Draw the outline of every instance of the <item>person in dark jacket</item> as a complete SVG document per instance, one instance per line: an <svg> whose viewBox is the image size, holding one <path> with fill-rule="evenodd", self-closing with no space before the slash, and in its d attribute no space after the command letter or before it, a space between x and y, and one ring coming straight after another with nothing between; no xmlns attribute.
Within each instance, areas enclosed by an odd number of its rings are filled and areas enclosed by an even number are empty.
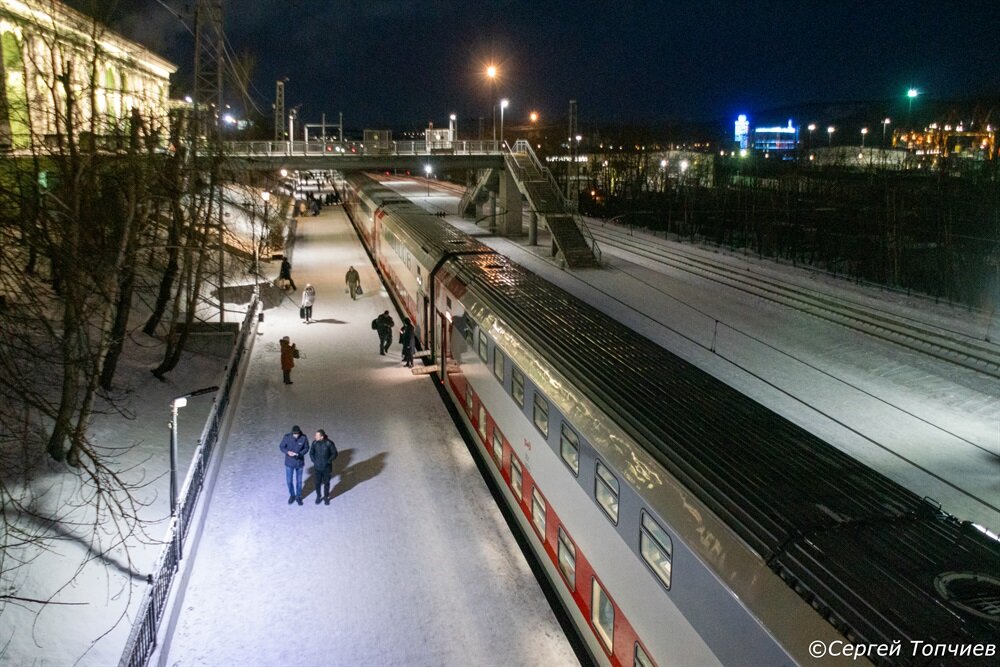
<svg viewBox="0 0 1000 667"><path fill-rule="evenodd" d="M391 345L392 333L395 323L388 310L387 310L376 319L376 328L380 342L379 350L381 355L385 355Z"/></svg>
<svg viewBox="0 0 1000 667"><path fill-rule="evenodd" d="M278 281L287 281L287 283L294 292L297 288L291 276L291 265L287 258L283 258L279 272Z"/></svg>
<svg viewBox="0 0 1000 667"><path fill-rule="evenodd" d="M400 334L400 342L403 348L402 353L404 363L407 367L412 368L415 349L415 332L413 326L408 318L404 318L402 328Z"/></svg>
<svg viewBox="0 0 1000 667"><path fill-rule="evenodd" d="M345 280L352 300L356 300L358 294L358 290L360 286L360 278L356 269L351 265L345 276Z"/></svg>
<svg viewBox="0 0 1000 667"><path fill-rule="evenodd" d="M313 443L310 448L309 453L315 468L316 480L316 505L322 500L329 506L329 499L332 461L338 456L336 446L328 437L323 429L318 429L315 434Z"/></svg>
<svg viewBox="0 0 1000 667"><path fill-rule="evenodd" d="M289 385L293 384L290 374L295 365L294 360L299 354L296 344L290 342L290 338L286 336L280 339L280 362L283 375L283 380L284 384Z"/></svg>
<svg viewBox="0 0 1000 667"><path fill-rule="evenodd" d="M279 448L285 455L285 463L286 481L289 493L288 505L296 502L302 506L302 480L305 456L309 451L309 440L301 431L300 427L296 425L282 439Z"/></svg>

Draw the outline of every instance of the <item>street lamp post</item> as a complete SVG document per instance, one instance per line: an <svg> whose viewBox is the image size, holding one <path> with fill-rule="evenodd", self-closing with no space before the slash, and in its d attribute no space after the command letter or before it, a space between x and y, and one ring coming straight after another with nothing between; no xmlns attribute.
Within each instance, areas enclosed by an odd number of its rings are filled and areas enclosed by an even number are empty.
<svg viewBox="0 0 1000 667"><path fill-rule="evenodd" d="M807 127L809 134L809 143L807 152L811 152L813 144L813 133L816 128L816 123L810 123Z"/></svg>
<svg viewBox="0 0 1000 667"><path fill-rule="evenodd" d="M509 100L505 98L500 101L500 144L502 148L504 141L504 113L505 109L509 106Z"/></svg>
<svg viewBox="0 0 1000 667"><path fill-rule="evenodd" d="M836 130L837 129L833 126L828 126L827 130L828 136L828 146L832 148L832 138L833 134Z"/></svg>
<svg viewBox="0 0 1000 667"><path fill-rule="evenodd" d="M887 117L882 121L882 143L883 149L885 146L885 142L887 126L891 123L891 119Z"/></svg>
<svg viewBox="0 0 1000 667"><path fill-rule="evenodd" d="M907 92L908 104L908 117L910 117L912 113L912 104L914 99L919 95L919 91L914 88L909 88Z"/></svg>
<svg viewBox="0 0 1000 667"><path fill-rule="evenodd" d="M259 253L260 247L264 242L265 235L269 230L269 201L271 194L269 191L262 191L261 196L264 203L262 229L260 243L255 243L254 250L254 264L255 286L259 283Z"/></svg>
<svg viewBox="0 0 1000 667"><path fill-rule="evenodd" d="M193 397L218 391L218 386L212 386L197 390L175 398L171 402L170 443L170 511L172 517L176 516L177 496L177 476L176 472L177 464L177 428L178 410L187 405L187 399Z"/></svg>
<svg viewBox="0 0 1000 667"><path fill-rule="evenodd" d="M487 66L486 74L490 82L490 100L492 117L493 133L493 143L496 144L497 137L496 116L496 101L495 84L497 73L497 68L493 65Z"/></svg>
<svg viewBox="0 0 1000 667"><path fill-rule="evenodd" d="M424 169L426 177L427 187L427 197L429 198L431 193L430 190L430 177L432 172L432 168L430 164L425 165Z"/></svg>
<svg viewBox="0 0 1000 667"><path fill-rule="evenodd" d="M861 134L861 147L863 150L865 143L865 139L868 132L869 131L867 127L863 127L860 132Z"/></svg>

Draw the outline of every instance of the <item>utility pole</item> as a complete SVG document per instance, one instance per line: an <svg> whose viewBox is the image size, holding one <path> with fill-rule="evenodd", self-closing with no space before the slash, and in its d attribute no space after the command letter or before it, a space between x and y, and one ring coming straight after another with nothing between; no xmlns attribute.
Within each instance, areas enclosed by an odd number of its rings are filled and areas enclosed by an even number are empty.
<svg viewBox="0 0 1000 667"><path fill-rule="evenodd" d="M221 323L225 321L224 290L224 218L222 190L219 183L219 169L216 162L221 155L221 139L219 131L219 120L223 104L224 42L222 0L198 0L195 11L195 76L194 107L196 130L194 142L197 146L197 137L203 133L210 145L210 152L214 154L212 182L219 195L218 214L218 275L219 319Z"/></svg>
<svg viewBox="0 0 1000 667"><path fill-rule="evenodd" d="M276 83L276 91L274 107L274 121L275 141L282 141L284 137L285 107L285 80L278 80Z"/></svg>
<svg viewBox="0 0 1000 667"><path fill-rule="evenodd" d="M574 194L576 187L573 182L574 171L576 166L576 155L577 149L576 138L578 131L577 104L577 100L570 100L569 105L568 139L569 151L569 160L567 168L566 198L571 207L576 198Z"/></svg>

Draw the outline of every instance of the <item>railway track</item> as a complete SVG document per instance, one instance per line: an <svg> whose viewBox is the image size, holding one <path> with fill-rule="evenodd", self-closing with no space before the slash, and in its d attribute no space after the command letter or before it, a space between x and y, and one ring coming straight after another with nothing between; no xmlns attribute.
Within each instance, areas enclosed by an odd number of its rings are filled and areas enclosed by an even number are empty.
<svg viewBox="0 0 1000 667"><path fill-rule="evenodd" d="M1000 379L1000 346L976 338L963 332L933 325L887 312L846 299L742 268L731 263L711 260L697 254L664 245L646 237L636 237L621 229L594 224L589 228L598 242L730 287L852 329L897 345Z"/></svg>

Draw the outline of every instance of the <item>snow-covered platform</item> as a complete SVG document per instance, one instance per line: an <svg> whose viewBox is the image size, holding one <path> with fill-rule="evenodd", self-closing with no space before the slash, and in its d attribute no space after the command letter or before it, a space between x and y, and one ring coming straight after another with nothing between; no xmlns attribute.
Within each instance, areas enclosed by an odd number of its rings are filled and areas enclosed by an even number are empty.
<svg viewBox="0 0 1000 667"><path fill-rule="evenodd" d="M338 207L299 220L292 274L299 290L261 324L229 436L221 451L218 476L208 497L202 536L189 555L190 578L168 619L167 639L156 657L162 665L254 665L309 664L365 665L574 664L576 658L431 381L401 366L398 344L382 357L370 321L387 308L400 321L342 210ZM307 466L303 506L289 505L279 440L295 424L309 436L322 427L341 451L333 466L330 505L316 504L311 466ZM301 351L290 385L283 385L279 362L278 340L287 334ZM298 320L298 298L307 282L318 292L311 325ZM360 272L365 295L352 302L343 281L349 264Z"/></svg>

